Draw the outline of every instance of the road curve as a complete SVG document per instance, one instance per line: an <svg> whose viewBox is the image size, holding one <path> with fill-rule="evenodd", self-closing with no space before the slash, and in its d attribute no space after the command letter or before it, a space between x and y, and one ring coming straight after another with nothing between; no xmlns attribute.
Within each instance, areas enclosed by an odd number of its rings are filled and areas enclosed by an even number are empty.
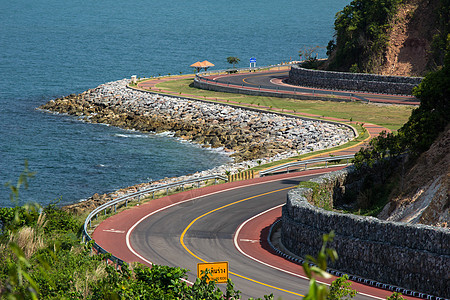
<svg viewBox="0 0 450 300"><path fill-rule="evenodd" d="M195 271L197 262L206 261L228 260L230 263L231 277L237 288L242 291L242 298L257 297L272 293L285 299L300 299L307 291L308 281L301 278L301 267L272 253L267 247L265 239L269 227L280 213L275 218L269 214L278 211L269 209L285 203L287 191L301 180L318 173L331 171L337 168L330 168L326 170L312 170L299 173L277 175L245 181L233 182L179 193L143 204L110 217L98 225L93 234L94 241L107 251L127 262L140 262L147 265L153 263L183 267ZM357 299L373 298L366 295L374 295L385 299L389 292L353 283L363 294L358 295ZM372 124L364 124L372 138L385 128ZM361 147L359 143L355 148L341 150L334 155L354 153ZM195 280L196 272L188 272L190 281ZM262 212L266 212L258 218L252 218ZM255 225L254 220L259 220Z"/></svg>
<svg viewBox="0 0 450 300"><path fill-rule="evenodd" d="M338 97L340 93L344 94L348 94L349 92L314 88L305 87L287 84L285 81L288 77L289 71L284 70L272 71L267 71L248 73L212 75L205 77L213 81L217 84L220 84L239 87L240 89L245 88L250 89L261 88L261 90L268 89L277 90L277 93L292 93L295 91L313 96L315 91L319 91L328 94L333 94ZM413 96L395 95L380 94L361 92L350 92L361 99L364 99L371 102L390 104L420 105L419 100ZM278 90L277 88L283 88Z"/></svg>
<svg viewBox="0 0 450 300"><path fill-rule="evenodd" d="M152 263L183 267L195 271L187 273L190 281L195 280L196 263L203 261L229 261L232 281L241 292L244 300L250 297L261 297L265 294L274 293L276 299L280 296L284 299L298 299L307 293L308 281L302 278L301 267L275 255L267 247L264 236L274 216L270 216L270 209L285 203L287 191L302 181L331 170L308 171L294 174L285 174L245 181L236 182L189 191L152 201L109 218L101 223L96 229L93 236L97 243L110 252L128 262L138 261L148 265ZM389 292L353 283L363 293L386 298ZM268 213L258 220L259 227L253 223L257 218L240 228L243 223L262 212ZM374 299L365 295L358 295L357 299ZM241 253L238 248L243 250L248 256ZM273 265L286 270L275 269Z"/></svg>

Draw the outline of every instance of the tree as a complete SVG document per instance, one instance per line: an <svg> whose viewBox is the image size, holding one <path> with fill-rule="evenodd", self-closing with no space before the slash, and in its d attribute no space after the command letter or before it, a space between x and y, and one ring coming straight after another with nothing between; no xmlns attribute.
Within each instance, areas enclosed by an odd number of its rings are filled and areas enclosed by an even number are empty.
<svg viewBox="0 0 450 300"><path fill-rule="evenodd" d="M387 156L394 157L407 151L413 158L417 157L428 149L437 137L447 127L450 121L450 33L447 38L447 47L444 65L438 70L427 74L419 85L413 90L413 94L419 99L421 103L419 107L413 110L409 120L399 129L397 133L382 134L371 141L368 148L361 149L355 156L354 163L358 168L366 164L370 166L377 160L379 160Z"/></svg>
<svg viewBox="0 0 450 300"><path fill-rule="evenodd" d="M353 66L353 70L358 70L364 72L370 72L375 70L383 60L383 56L388 40L389 23L395 14L397 10L400 0L354 0L349 4L336 14L334 26L336 39L329 42L327 49L327 54L330 58L330 64L329 68L333 70L347 71Z"/></svg>
<svg viewBox="0 0 450 300"><path fill-rule="evenodd" d="M317 56L318 56L317 50L321 47L318 46L314 46L316 47L309 47L311 48L305 47L298 51L300 59L304 61L308 61L317 60Z"/></svg>
<svg viewBox="0 0 450 300"><path fill-rule="evenodd" d="M317 275L324 278L330 278L331 274L326 271L327 267L327 260L330 259L333 263L338 257L337 252L333 249L327 247L327 244L332 242L335 236L334 230L328 234L324 234L322 238L323 241L321 249L316 258L309 255L306 256L306 260L302 265L305 272L310 281L308 294L303 298L307 300L331 300L352 299L357 293L356 291L350 288L351 283L347 282L348 278L346 274L332 282L330 288L323 284L319 284L316 280Z"/></svg>
<svg viewBox="0 0 450 300"><path fill-rule="evenodd" d="M337 252L333 249L327 248L327 243L332 242L335 235L333 230L328 234L324 234L322 238L323 238L323 243L321 249L318 254L316 259L309 255L305 256L306 260L302 265L303 269L310 281L308 294L306 295L304 299L309 300L325 300L329 293L327 286L323 284L319 284L316 279L317 275L324 278L329 278L332 276L326 271L327 267L327 260L328 258L334 261L337 259Z"/></svg>
<svg viewBox="0 0 450 300"><path fill-rule="evenodd" d="M402 294L397 292L394 292L392 295L387 298L387 300L405 300L402 296Z"/></svg>
<svg viewBox="0 0 450 300"><path fill-rule="evenodd" d="M238 64L240 60L238 57L229 56L231 57L227 57L227 62L233 65L233 68L235 68L235 64Z"/></svg>
<svg viewBox="0 0 450 300"><path fill-rule="evenodd" d="M327 297L327 300L334 300L349 299L353 298L356 294L357 293L355 289L350 288L351 284L348 280L348 276L349 275L345 274L341 277L340 277L333 281L329 289L329 293Z"/></svg>
<svg viewBox="0 0 450 300"><path fill-rule="evenodd" d="M318 55L317 50L322 47L316 46L314 47L309 47L311 48L305 47L298 51L300 59L304 62L301 65L301 66L308 69L317 69L319 65Z"/></svg>

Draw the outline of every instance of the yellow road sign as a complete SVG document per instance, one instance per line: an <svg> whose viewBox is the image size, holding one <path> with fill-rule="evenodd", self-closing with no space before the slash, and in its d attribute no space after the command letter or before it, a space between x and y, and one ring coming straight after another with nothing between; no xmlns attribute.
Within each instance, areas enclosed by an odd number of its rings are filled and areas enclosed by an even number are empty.
<svg viewBox="0 0 450 300"><path fill-rule="evenodd" d="M218 283L227 283L228 277L228 262L214 262L212 263L198 263L197 266L197 277L200 278L203 276L207 269L209 270L208 278L210 282L212 280Z"/></svg>

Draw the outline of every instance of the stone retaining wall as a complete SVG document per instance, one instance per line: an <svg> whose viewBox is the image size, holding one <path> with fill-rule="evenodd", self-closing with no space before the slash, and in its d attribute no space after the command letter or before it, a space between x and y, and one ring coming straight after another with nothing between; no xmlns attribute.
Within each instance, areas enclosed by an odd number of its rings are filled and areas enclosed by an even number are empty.
<svg viewBox="0 0 450 300"><path fill-rule="evenodd" d="M314 94L298 93L283 93L274 91L254 90L247 89L243 88L233 87L221 85L213 84L209 82L194 80L194 87L202 89L220 92L235 93L256 96L274 97L283 98L297 99L302 100L317 100L330 101L343 102L354 101L354 97L352 100L350 97L333 97L332 95L326 96L321 96L317 94L313 95Z"/></svg>
<svg viewBox="0 0 450 300"><path fill-rule="evenodd" d="M420 83L422 79L421 77L384 76L372 74L352 73L325 71L306 69L294 64L289 73L288 83L298 85L319 88L353 91L363 91L376 93L399 94L411 95L412 89Z"/></svg>
<svg viewBox="0 0 450 300"><path fill-rule="evenodd" d="M339 258L335 263L331 263L330 267L347 273L421 292L446 298L450 298L450 230L446 228L383 221L372 217L364 217L324 210L314 206L309 203L312 194L310 189L297 189L289 192L287 202L283 208L282 219L282 242L287 249L299 256L303 257L307 254L317 254L322 244L321 236L334 230L336 234L335 240L330 246L338 251ZM340 186L346 179L351 171L346 170L336 172L320 181L326 190L330 187L335 190L346 191L346 186Z"/></svg>

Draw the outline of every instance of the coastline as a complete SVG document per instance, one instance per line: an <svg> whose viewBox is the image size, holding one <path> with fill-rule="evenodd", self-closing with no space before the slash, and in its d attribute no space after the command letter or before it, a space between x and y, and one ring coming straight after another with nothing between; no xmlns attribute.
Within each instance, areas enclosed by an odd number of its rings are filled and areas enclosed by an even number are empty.
<svg viewBox="0 0 450 300"><path fill-rule="evenodd" d="M173 136L181 141L197 144L203 147L209 147L229 154L235 161L212 169L174 178L166 178L156 182L142 183L110 193L101 195L96 194L85 200L65 207L69 210L75 212L91 209L123 194L157 184L161 184L214 174L236 173L258 165L298 155L341 145L354 138L354 132L344 125L334 124L281 115L268 112L259 112L218 104L147 93L128 88L129 79L124 79L106 83L77 95L73 94L47 102L38 109L56 113L61 113L75 116L84 121L92 123L99 123L147 133L165 134Z"/></svg>

